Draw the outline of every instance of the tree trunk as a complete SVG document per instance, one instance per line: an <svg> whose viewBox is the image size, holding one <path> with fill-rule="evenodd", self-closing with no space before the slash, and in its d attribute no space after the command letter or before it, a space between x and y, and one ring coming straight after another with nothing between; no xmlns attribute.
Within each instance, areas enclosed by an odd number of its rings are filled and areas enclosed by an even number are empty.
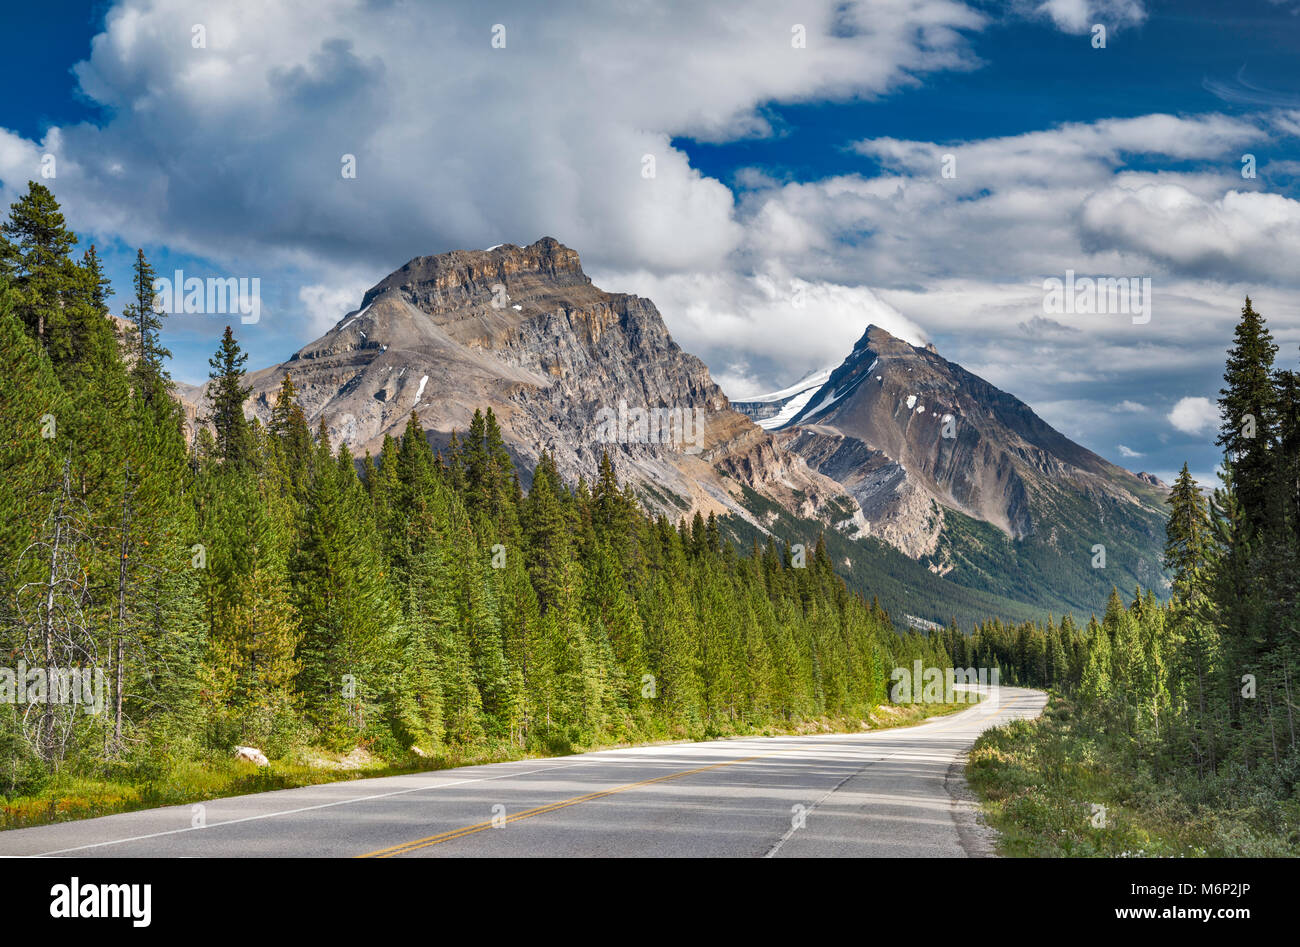
<svg viewBox="0 0 1300 947"><path fill-rule="evenodd" d="M117 633L114 674L114 705L113 750L114 754L120 753L122 742L124 672L126 625L126 602L128 563L130 548L129 536L130 508L130 464L127 460L124 476L124 488L119 557Z"/></svg>

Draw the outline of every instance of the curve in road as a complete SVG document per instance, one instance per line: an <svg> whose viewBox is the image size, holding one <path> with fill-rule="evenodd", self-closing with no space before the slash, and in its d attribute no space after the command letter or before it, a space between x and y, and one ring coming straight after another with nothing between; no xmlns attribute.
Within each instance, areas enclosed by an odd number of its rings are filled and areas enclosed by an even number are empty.
<svg viewBox="0 0 1300 947"><path fill-rule="evenodd" d="M1016 718L1037 717L1047 698L1042 692L1002 686L992 697L961 712L908 727L860 733L737 739L628 748L314 786L209 801L201 807L176 806L0 833L0 856L206 857L665 856L798 857L963 856L992 854L991 834L982 826L960 773L965 754L983 730Z"/></svg>

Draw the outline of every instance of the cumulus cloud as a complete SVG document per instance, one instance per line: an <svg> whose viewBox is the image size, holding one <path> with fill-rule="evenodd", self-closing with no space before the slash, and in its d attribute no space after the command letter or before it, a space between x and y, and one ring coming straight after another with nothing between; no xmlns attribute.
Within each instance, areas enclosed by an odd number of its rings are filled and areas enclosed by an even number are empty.
<svg viewBox="0 0 1300 947"><path fill-rule="evenodd" d="M1293 269L1292 263L1300 249L1300 202L1277 194L1231 190L1209 201L1181 184L1123 183L1087 198L1079 218L1086 243L1131 250L1170 269L1229 278L1270 277Z"/></svg>
<svg viewBox="0 0 1300 947"><path fill-rule="evenodd" d="M791 184L746 196L766 245L792 252L800 247L761 232L762 221L790 215L822 221L822 234L803 234L802 243L815 250L833 240L871 234L864 246L870 262L880 261L880 279L895 280L904 272L928 275L1043 276L1073 268L1118 266L1124 250L1149 270L1159 265L1162 272L1196 273L1206 254L1162 246L1174 214L1179 225L1192 222L1189 205L1219 206L1215 226L1238 234L1267 220L1270 238L1283 241L1283 252L1300 250L1300 235L1292 228L1297 204L1275 195L1236 192L1242 181L1230 162L1249 144L1269 139L1269 132L1260 121L1217 115L1186 117L1155 115L1067 124L1052 129L971 142L947 143L877 138L856 142L853 148L883 169L876 177L846 176L810 184ZM1205 162L1213 170L1160 173L1130 170L1126 163L1135 158L1168 162ZM1259 264L1253 259L1254 244L1232 252L1219 241L1213 244L1237 276L1252 275ZM1131 203L1143 198L1166 215L1145 216ZM1106 215L1132 207L1115 222ZM944 177L945 156L955 175Z"/></svg>
<svg viewBox="0 0 1300 947"><path fill-rule="evenodd" d="M1145 455L1141 452L1139 452L1132 449L1123 444L1118 444L1117 448L1121 456L1127 459L1137 458Z"/></svg>
<svg viewBox="0 0 1300 947"><path fill-rule="evenodd" d="M298 292L298 298L303 307L309 332L316 336L322 335L339 321L341 316L356 309L365 291L372 283L360 281L347 286L332 284L315 284L301 287Z"/></svg>
<svg viewBox="0 0 1300 947"><path fill-rule="evenodd" d="M668 272L720 266L742 238L729 188L692 168L673 136L719 141L770 133L765 104L882 95L931 71L974 67L965 36L983 25L985 16L955 0L883 0L871 4L748 2L732 11L681 1L636 9L636 42L628 42L628 10L594 0L555 7L521 1L496 4L488 18L474 2L444 4L239 0L204 11L205 48L192 45L193 5L177 0L123 0L112 8L87 60L75 69L85 96L107 110L105 123L57 129L40 146L0 131L0 174L8 200L38 171L39 154L49 150L60 158L58 192L78 229L117 234L133 245L157 243L205 256L282 263L366 261L391 268L418 254L552 235L584 251L593 263ZM340 176L344 154L356 157L356 179ZM492 47L494 22L505 26L504 48ZM804 49L791 43L795 25L807 31ZM644 175L646 155L654 159L654 177Z"/></svg>
<svg viewBox="0 0 1300 947"><path fill-rule="evenodd" d="M1169 423L1182 432L1195 435L1206 433L1215 430L1220 422L1220 413L1218 405L1203 397L1184 397L1179 400L1167 416Z"/></svg>

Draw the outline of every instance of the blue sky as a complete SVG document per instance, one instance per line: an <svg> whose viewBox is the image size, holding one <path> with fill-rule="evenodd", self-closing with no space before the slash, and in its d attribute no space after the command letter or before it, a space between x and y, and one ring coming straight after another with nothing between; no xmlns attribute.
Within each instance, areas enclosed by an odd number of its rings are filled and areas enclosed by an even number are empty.
<svg viewBox="0 0 1300 947"><path fill-rule="evenodd" d="M1263 0L1238 2L1182 0L1171 3L1146 3L1147 20L1121 31L1103 53L1040 20L1005 17L971 38L971 48L982 64L971 70L937 74L916 87L870 102L772 105L786 135L711 146L680 140L696 168L724 180L739 167L759 164L808 181L834 173L863 172L867 165L842 149L846 141L871 135L937 141L958 141L1010 135L1047 128L1060 123L1145 115L1150 113L1249 112L1250 106L1228 101L1211 91L1210 86L1238 87L1239 72L1250 82L1289 97L1293 107L1300 106L1300 17L1283 6Z"/></svg>
<svg viewBox="0 0 1300 947"><path fill-rule="evenodd" d="M173 2L53 3L6 8L0 38L9 83L0 110L0 199L9 204L53 153L59 173L50 181L74 228L105 254L121 298L134 248L142 246L160 273L261 278L263 319L236 329L255 367L279 361L355 308L364 289L414 255L553 236L578 250L598 286L654 298L680 345L702 357L733 398L781 386L843 357L870 321L922 342L1029 402L1050 424L1114 461L1168 477L1186 460L1203 477L1215 469L1213 404L1233 323L1246 291L1270 320L1287 365L1300 355L1300 68L1300 0L1225 3L1124 0L881 0L860 4L761 0L734 6L498 3L235 2L217 7ZM1150 277L1156 298L1149 326L1115 316L1070 317L1044 312L1042 282L1066 273ZM200 382L224 319L174 316L166 332L178 379ZM340 178L341 155L357 155L357 179ZM939 175L942 155L955 155L956 178ZM1106 48L1093 48L1092 24L1107 26ZM506 48L490 45L494 23L506 25ZM1255 155L1257 177L1240 176L1244 153ZM808 35L803 49L789 42L795 23ZM657 159L654 179L641 174L645 154Z"/></svg>

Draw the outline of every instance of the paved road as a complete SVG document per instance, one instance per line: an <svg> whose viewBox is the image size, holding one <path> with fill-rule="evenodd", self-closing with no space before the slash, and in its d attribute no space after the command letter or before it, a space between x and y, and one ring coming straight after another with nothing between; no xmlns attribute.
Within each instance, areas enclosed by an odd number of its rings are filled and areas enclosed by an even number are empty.
<svg viewBox="0 0 1300 947"><path fill-rule="evenodd" d="M612 750L552 759L521 761L284 790L207 802L200 827L193 806L172 807L0 833L0 855L259 857L292 856L346 857L513 856L962 856L991 854L988 831L979 824L960 775L961 758L984 728L1013 718L1038 716L1046 700L1042 692L1003 687L996 697L961 712L912 727L855 734L740 739Z"/></svg>

